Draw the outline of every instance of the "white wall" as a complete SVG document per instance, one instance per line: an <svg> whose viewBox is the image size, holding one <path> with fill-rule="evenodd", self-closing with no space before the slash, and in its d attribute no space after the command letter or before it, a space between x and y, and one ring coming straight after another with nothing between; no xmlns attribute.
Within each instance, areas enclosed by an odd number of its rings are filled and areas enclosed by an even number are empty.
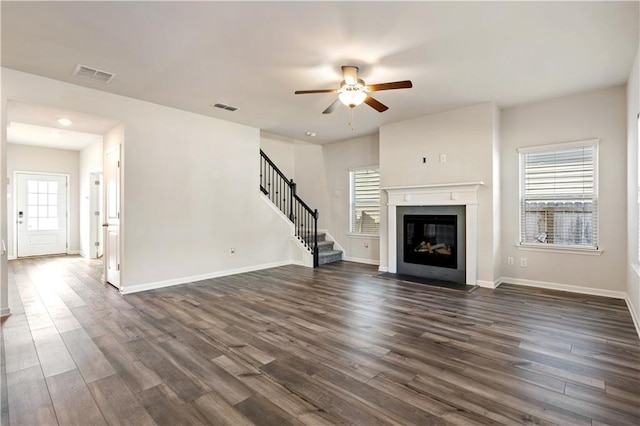
<svg viewBox="0 0 640 426"><path fill-rule="evenodd" d="M323 150L322 146L300 141L295 141L294 146L295 172L294 179L297 185L297 193L308 205L312 209L317 209L319 213L318 226L319 229L328 229L329 217L327 213L329 209L327 190L326 170L323 160Z"/></svg>
<svg viewBox="0 0 640 426"><path fill-rule="evenodd" d="M638 225L640 212L637 205L640 201L639 148L639 138L638 131L639 121L637 117L640 112L640 46L634 61L627 85L627 193L627 260L625 269L627 275L626 290L639 333L640 333L640 265L638 265L638 238L639 232Z"/></svg>
<svg viewBox="0 0 640 426"><path fill-rule="evenodd" d="M370 166L379 165L379 138L377 134L323 145L323 153L328 192L328 228L330 233L345 251L344 258L349 260L375 264L379 263L379 238L349 235L350 229L350 192L349 173L352 169Z"/></svg>
<svg viewBox="0 0 640 426"><path fill-rule="evenodd" d="M18 171L27 172L35 172L65 174L69 174L69 196L68 200L69 208L69 230L68 253L78 253L80 249L79 234L79 151L46 148L13 144L7 144L7 174L10 178L10 185L6 188L10 197L8 204L7 214L8 224L8 253L10 258L16 257L14 228L15 220L14 172Z"/></svg>
<svg viewBox="0 0 640 426"><path fill-rule="evenodd" d="M79 192L80 196L79 215L79 232L80 254L85 257L90 257L91 227L91 221L93 217L90 204L91 198L91 192L94 186L91 181L91 173L96 172L102 172L103 164L103 144L102 139L100 136L96 141L82 149L79 154Z"/></svg>
<svg viewBox="0 0 640 426"><path fill-rule="evenodd" d="M128 292L160 285L173 284L199 278L291 262L287 226L259 196L259 153L260 135L258 129L61 82L7 69L2 69L2 100L11 99L33 104L83 111L89 114L107 117L122 122L124 127L123 163L124 167L122 224L123 244L121 280L124 291ZM230 246L237 248L234 256L229 255ZM105 150L109 144L105 136Z"/></svg>
<svg viewBox="0 0 640 426"><path fill-rule="evenodd" d="M622 224L626 223L626 170L626 96L624 86L610 88L506 109L502 110L501 138L502 216L503 257L512 256L517 260L511 267L504 262L503 273L506 283L511 278L539 283L554 283L606 291L621 292L625 290L625 269L627 230ZM518 250L516 246L519 241L519 159L517 149L521 147L590 139L600 138L599 159L599 246L603 251L601 257L577 254ZM528 268L520 267L518 259L524 257L528 258Z"/></svg>
<svg viewBox="0 0 640 426"><path fill-rule="evenodd" d="M288 179L294 179L295 173L295 156L294 145L295 141L292 139L272 134L265 132L261 132L261 136L260 147L274 163L285 175Z"/></svg>
<svg viewBox="0 0 640 426"><path fill-rule="evenodd" d="M380 167L382 187L404 186L481 181L485 183L478 191L478 280L485 285L493 285L500 278L496 274L495 253L499 251L499 242L494 240L494 169L497 165L494 156L496 109L493 103L484 103L477 105L387 125L380 127ZM388 266L387 240L387 209L382 209L381 221L380 256L381 270ZM385 206L387 201L386 193L382 190L381 205ZM439 154L446 154L446 162L439 163ZM422 158L427 156L427 162L423 163Z"/></svg>

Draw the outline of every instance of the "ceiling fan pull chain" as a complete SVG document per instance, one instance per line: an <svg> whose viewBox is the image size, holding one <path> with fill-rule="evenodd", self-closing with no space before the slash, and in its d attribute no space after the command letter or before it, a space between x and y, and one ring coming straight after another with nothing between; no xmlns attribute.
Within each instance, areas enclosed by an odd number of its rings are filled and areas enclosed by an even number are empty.
<svg viewBox="0 0 640 426"><path fill-rule="evenodd" d="M348 124L351 128L352 131L355 131L355 127L353 125L354 107L350 107L349 110L350 117L348 123Z"/></svg>

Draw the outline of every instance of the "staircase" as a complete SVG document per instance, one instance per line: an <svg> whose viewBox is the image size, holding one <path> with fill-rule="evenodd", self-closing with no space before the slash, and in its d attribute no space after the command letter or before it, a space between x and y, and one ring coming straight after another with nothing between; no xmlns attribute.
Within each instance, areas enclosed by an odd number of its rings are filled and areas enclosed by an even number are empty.
<svg viewBox="0 0 640 426"><path fill-rule="evenodd" d="M317 227L318 219L318 211L310 208L296 193L296 185L293 180L287 178L264 152L260 150L261 157L260 162L260 189L282 213L286 215L293 224L295 235L300 241L313 255L313 267L342 260L342 251L334 250L333 241L326 241L326 233L318 233Z"/></svg>
<svg viewBox="0 0 640 426"><path fill-rule="evenodd" d="M340 250L334 250L334 242L326 240L326 233L318 233L318 261L319 265L322 265L335 262L341 261L343 252Z"/></svg>

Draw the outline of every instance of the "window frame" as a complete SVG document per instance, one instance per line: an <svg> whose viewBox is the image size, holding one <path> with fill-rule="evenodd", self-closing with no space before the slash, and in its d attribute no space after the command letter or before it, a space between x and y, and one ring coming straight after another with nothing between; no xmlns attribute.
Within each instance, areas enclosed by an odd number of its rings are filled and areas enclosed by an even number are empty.
<svg viewBox="0 0 640 426"><path fill-rule="evenodd" d="M518 214L518 229L519 243L516 245L519 250L541 251L593 255L599 255L603 253L599 246L600 234L599 182L599 149L600 139L588 139L584 140L524 147L517 149L519 157L519 181ZM593 146L594 150L593 169L593 200L596 206L595 222L593 226L596 236L592 246L573 245L546 243L527 243L522 241L523 231L523 202L525 194L525 154L532 153Z"/></svg>
<svg viewBox="0 0 640 426"><path fill-rule="evenodd" d="M379 238L380 234L380 222L378 222L378 233L364 233L355 231L356 227L354 221L355 193L355 173L370 170L374 170L378 172L378 208L379 215L381 215L380 196L380 169L379 165L370 165L372 166L367 166L352 168L349 169L349 230L348 235L354 237L362 237Z"/></svg>

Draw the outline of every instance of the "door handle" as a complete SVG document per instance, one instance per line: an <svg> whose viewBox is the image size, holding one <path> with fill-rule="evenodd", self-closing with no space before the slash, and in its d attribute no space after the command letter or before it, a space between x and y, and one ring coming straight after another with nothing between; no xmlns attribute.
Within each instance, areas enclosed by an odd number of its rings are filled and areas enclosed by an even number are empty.
<svg viewBox="0 0 640 426"><path fill-rule="evenodd" d="M108 223L104 223L103 222L102 227L107 227L110 225Z"/></svg>

